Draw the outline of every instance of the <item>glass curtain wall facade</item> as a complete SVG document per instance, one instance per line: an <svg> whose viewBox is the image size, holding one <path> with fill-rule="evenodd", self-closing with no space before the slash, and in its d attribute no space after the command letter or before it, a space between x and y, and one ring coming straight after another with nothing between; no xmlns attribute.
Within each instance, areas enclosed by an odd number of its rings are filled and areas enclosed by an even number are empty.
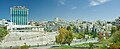
<svg viewBox="0 0 120 49"><path fill-rule="evenodd" d="M14 24L12 25L28 25L28 9L25 7L19 6L15 6L10 8L11 20Z"/></svg>

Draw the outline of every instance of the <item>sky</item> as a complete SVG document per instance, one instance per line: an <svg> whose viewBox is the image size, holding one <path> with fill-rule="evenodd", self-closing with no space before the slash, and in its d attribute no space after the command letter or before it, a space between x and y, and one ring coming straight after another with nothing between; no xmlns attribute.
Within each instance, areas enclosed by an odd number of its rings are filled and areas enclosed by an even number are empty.
<svg viewBox="0 0 120 49"><path fill-rule="evenodd" d="M120 0L0 0L0 19L6 19L10 20L11 19L10 12L10 7L17 6L24 6L28 8L29 10L29 22L30 20L37 21L51 20L55 20L53 19L57 17L60 18L61 18L65 20L78 20L76 19L85 20L89 20L87 21L96 20L113 20L117 18L119 15L120 17Z"/></svg>

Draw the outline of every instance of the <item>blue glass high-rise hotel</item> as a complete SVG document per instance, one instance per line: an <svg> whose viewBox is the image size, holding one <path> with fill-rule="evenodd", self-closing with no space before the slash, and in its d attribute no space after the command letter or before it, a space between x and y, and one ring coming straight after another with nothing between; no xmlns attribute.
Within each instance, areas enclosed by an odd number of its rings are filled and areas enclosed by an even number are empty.
<svg viewBox="0 0 120 49"><path fill-rule="evenodd" d="M8 26L8 28L10 31L11 32L37 32L44 31L44 28L42 28L39 26L33 26L28 24L28 17L29 9L23 6L14 6L10 8L10 12L12 24L11 26Z"/></svg>
<svg viewBox="0 0 120 49"><path fill-rule="evenodd" d="M12 21L14 25L27 25L28 23L28 8L20 6L15 6L10 8L11 20Z"/></svg>

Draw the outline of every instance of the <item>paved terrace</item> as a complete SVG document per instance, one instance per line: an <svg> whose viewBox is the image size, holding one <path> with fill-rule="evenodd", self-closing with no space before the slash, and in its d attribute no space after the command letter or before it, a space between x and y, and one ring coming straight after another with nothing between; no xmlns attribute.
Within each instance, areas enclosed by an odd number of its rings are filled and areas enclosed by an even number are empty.
<svg viewBox="0 0 120 49"><path fill-rule="evenodd" d="M50 32L52 33L44 32L10 32L5 38L2 42L0 46L5 47L16 46L20 46L24 44L25 43L28 45L32 45L30 46L35 45L44 45L48 44L53 43L54 40L55 42L55 36L58 34L55 32Z"/></svg>

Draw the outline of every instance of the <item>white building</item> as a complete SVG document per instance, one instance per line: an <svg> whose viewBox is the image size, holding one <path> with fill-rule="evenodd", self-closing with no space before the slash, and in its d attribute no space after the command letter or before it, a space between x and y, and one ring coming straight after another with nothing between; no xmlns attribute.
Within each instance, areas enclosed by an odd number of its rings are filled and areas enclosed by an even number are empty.
<svg viewBox="0 0 120 49"><path fill-rule="evenodd" d="M2 19L0 21L0 25L5 26L10 25L10 22L6 21L8 20Z"/></svg>
<svg viewBox="0 0 120 49"><path fill-rule="evenodd" d="M120 17L117 19L115 19L115 24L116 26L120 26Z"/></svg>
<svg viewBox="0 0 120 49"><path fill-rule="evenodd" d="M44 30L45 29L38 26L25 25L13 25L9 27L11 28L9 30L12 32L41 32L42 31L43 33Z"/></svg>

